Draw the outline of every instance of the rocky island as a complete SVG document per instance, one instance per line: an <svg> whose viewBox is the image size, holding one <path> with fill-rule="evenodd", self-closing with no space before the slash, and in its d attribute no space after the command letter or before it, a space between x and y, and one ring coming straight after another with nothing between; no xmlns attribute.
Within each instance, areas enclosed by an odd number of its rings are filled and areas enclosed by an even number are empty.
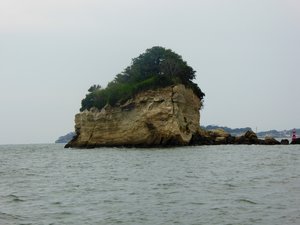
<svg viewBox="0 0 300 225"><path fill-rule="evenodd" d="M107 146L137 146L144 147L167 146L179 146L192 144L195 135L198 135L200 116L199 111L202 105L202 101L204 94L198 86L191 81L195 78L195 71L177 54L171 50L160 47L153 47L133 60L132 65L126 68L122 73L117 75L113 81L104 89L97 85L92 86L89 90L90 93L82 101L82 105L81 112L75 116L75 126L76 136L65 147L88 148Z"/></svg>
<svg viewBox="0 0 300 225"><path fill-rule="evenodd" d="M195 71L183 61L181 56L168 49L160 47L153 47L133 60L131 65L118 75L104 88L98 85L91 86L86 96L82 101L80 112L75 117L75 135L71 141L66 144L66 148L125 147L159 147L197 145L243 144L264 144L268 145L283 144L289 144L288 140L278 141L271 137L267 137L263 140L259 139L253 131L249 130L242 135L236 137L221 129L207 130L200 127L200 110L203 104L203 99L205 95L193 80L195 76Z"/></svg>

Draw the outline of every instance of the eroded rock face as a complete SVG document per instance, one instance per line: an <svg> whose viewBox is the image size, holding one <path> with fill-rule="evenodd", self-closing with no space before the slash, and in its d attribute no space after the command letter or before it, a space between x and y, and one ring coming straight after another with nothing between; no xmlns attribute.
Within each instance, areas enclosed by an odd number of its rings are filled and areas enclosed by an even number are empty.
<svg viewBox="0 0 300 225"><path fill-rule="evenodd" d="M150 90L139 94L122 105L114 107L107 106L100 111L94 108L88 111L81 112L75 116L75 128L77 135L73 140L66 145L66 147L72 147L87 148L105 146L143 146L148 147L164 145L186 145L190 143L193 135L197 133L199 128L201 100L191 90L182 85L178 85L173 87L169 87L157 90Z"/></svg>

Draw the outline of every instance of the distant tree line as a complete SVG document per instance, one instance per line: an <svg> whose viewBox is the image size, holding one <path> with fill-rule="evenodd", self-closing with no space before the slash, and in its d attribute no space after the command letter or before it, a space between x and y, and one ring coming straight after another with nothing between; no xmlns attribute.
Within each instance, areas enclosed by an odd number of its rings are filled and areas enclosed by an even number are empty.
<svg viewBox="0 0 300 225"><path fill-rule="evenodd" d="M247 132L247 131L251 131L253 130L249 127L241 128L230 128L225 126L209 125L208 126L204 127L206 126L201 127L207 130L214 130L221 129L228 133L235 135L238 134L243 134Z"/></svg>
<svg viewBox="0 0 300 225"><path fill-rule="evenodd" d="M113 81L108 84L106 88L96 85L91 86L88 90L88 93L81 103L81 111L95 107L99 109L103 108L107 104L114 106L117 102L123 103L135 95L140 92L151 89L155 89L178 84L183 84L187 87L192 89L197 96L202 100L205 95L198 86L198 85L191 80L195 79L195 72L182 58L182 57L171 50L156 46L146 50L146 52L137 57L132 60L132 64L119 74L117 74Z"/></svg>

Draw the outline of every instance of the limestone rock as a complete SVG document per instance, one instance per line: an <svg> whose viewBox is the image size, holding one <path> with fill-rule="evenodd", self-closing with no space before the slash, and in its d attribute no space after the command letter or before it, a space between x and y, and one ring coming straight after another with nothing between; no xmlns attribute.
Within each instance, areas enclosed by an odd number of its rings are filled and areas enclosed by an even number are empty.
<svg viewBox="0 0 300 225"><path fill-rule="evenodd" d="M228 139L231 135L223 130L224 129L218 129L210 131L210 133L211 137L215 140L213 140L214 144L218 145L223 144L228 144Z"/></svg>
<svg viewBox="0 0 300 225"><path fill-rule="evenodd" d="M194 94L192 90L187 88L183 85L178 85L155 90L149 90L136 95L134 98L129 100L122 105L114 107L107 106L100 110L96 109L86 110L80 113L75 116L75 128L77 136L65 146L69 147L88 148L106 146L143 146L147 147L171 145L185 145L190 144L193 136L197 135L199 127L200 115L199 110L201 106L201 100Z"/></svg>
<svg viewBox="0 0 300 225"><path fill-rule="evenodd" d="M216 137L220 137L227 138L231 135L230 134L226 132L222 129L216 129L211 131L212 135L212 136Z"/></svg>

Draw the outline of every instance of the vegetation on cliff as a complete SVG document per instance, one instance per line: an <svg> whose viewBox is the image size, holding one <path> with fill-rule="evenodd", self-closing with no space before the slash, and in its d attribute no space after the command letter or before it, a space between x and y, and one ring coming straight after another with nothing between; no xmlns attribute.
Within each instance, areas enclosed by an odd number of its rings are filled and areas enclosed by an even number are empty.
<svg viewBox="0 0 300 225"><path fill-rule="evenodd" d="M107 104L112 105L112 106L119 102L124 102L140 92L151 89L155 89L172 85L183 84L187 87L192 89L197 96L202 100L205 95L194 81L196 72L182 59L182 57L171 50L156 46L146 50L146 52L137 57L132 60L132 64L119 74L117 74L113 81L108 84L105 89L98 85L94 85L89 88L89 92L82 101L81 111L95 107L99 109L103 108Z"/></svg>

